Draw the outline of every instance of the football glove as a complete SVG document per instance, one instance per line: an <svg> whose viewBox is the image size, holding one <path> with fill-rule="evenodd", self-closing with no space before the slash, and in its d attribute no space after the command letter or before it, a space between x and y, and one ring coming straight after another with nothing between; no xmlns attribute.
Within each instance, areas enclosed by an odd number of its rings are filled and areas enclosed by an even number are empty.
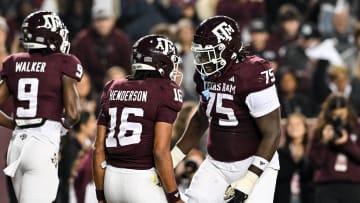
<svg viewBox="0 0 360 203"><path fill-rule="evenodd" d="M181 149L176 146L171 150L172 164L173 162L173 168L177 168L175 167L184 159L186 155L181 151Z"/></svg>
<svg viewBox="0 0 360 203"><path fill-rule="evenodd" d="M239 180L234 182L230 185L228 187L225 192L224 200L228 202L235 203L242 203L247 199L249 194L251 193L256 182L259 177L258 175L250 171L247 171L246 175L244 177Z"/></svg>
<svg viewBox="0 0 360 203"><path fill-rule="evenodd" d="M244 203L245 201L248 197L248 195L238 190L231 187L231 185L229 185L225 193L225 195L224 200L228 203Z"/></svg>

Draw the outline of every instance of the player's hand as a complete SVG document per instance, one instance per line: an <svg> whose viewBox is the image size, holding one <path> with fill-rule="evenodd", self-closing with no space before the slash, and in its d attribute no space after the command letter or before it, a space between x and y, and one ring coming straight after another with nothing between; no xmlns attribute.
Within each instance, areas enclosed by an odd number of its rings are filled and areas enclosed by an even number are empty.
<svg viewBox="0 0 360 203"><path fill-rule="evenodd" d="M251 171L247 171L246 175L242 178L239 180L234 182L230 185L228 187L225 192L224 200L231 203L243 203L248 197L248 196L252 191L259 176L253 172Z"/></svg>
<svg viewBox="0 0 360 203"><path fill-rule="evenodd" d="M99 200L98 203L106 203L106 201L104 200Z"/></svg>
<svg viewBox="0 0 360 203"><path fill-rule="evenodd" d="M228 203L241 203L245 202L245 201L248 197L248 195L234 188L230 185L229 185L225 192L224 200Z"/></svg>

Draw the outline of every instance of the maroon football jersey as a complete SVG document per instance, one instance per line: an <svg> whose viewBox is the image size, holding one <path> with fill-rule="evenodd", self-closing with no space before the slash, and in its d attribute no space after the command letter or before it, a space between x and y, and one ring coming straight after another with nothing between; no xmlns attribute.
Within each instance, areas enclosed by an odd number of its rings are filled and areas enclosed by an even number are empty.
<svg viewBox="0 0 360 203"><path fill-rule="evenodd" d="M273 85L275 81L274 75L269 63L262 59L256 56L248 56L243 62L227 67L219 78L211 81L204 81L200 75L196 72L194 78L197 87L197 91L201 96L201 107L210 119L209 132L207 147L208 153L217 160L228 162L241 160L255 154L260 142L261 134L255 123L254 118L250 115L249 110L245 102L246 98L249 93L258 91Z"/></svg>
<svg viewBox="0 0 360 203"><path fill-rule="evenodd" d="M118 80L109 82L105 87L101 99L101 108L98 120L98 125L103 125L107 127L107 131L105 143L106 147L106 159L108 164L117 167L135 169L148 169L154 167L153 153L154 131L155 122L162 122L173 123L182 105L182 93L180 88L173 82L167 79L151 78L144 80Z"/></svg>
<svg viewBox="0 0 360 203"><path fill-rule="evenodd" d="M9 56L3 63L3 69L1 72L1 77L6 78L7 85L9 89L10 94L13 95L15 110L15 118L24 119L43 118L56 121L60 121L63 113L62 82L62 76L66 75L79 81L81 79L83 72L80 62L75 56L60 53L48 54L44 55L40 54L19 53Z"/></svg>

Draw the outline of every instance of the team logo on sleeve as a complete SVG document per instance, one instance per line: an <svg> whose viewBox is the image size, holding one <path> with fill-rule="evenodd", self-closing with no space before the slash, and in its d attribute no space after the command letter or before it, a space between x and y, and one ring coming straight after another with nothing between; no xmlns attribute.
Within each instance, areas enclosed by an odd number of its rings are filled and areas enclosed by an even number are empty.
<svg viewBox="0 0 360 203"><path fill-rule="evenodd" d="M157 44L155 48L157 50L163 54L166 55L170 52L171 53L175 51L175 48L172 42L171 41L164 38L157 38Z"/></svg>
<svg viewBox="0 0 360 203"><path fill-rule="evenodd" d="M226 23L227 22L222 22L213 29L212 32L217 38L219 44L222 41L228 41L232 40L232 38L231 34L236 31L231 27L232 26Z"/></svg>

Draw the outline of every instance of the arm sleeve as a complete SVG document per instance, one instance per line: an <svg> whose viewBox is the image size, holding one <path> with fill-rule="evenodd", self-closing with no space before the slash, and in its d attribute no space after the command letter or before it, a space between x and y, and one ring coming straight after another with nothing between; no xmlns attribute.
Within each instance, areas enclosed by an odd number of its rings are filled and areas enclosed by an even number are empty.
<svg viewBox="0 0 360 203"><path fill-rule="evenodd" d="M273 85L269 87L259 91L250 93L246 98L245 101L249 109L251 115L256 118L259 117L263 116L273 111L280 106L280 105L275 85Z"/></svg>

